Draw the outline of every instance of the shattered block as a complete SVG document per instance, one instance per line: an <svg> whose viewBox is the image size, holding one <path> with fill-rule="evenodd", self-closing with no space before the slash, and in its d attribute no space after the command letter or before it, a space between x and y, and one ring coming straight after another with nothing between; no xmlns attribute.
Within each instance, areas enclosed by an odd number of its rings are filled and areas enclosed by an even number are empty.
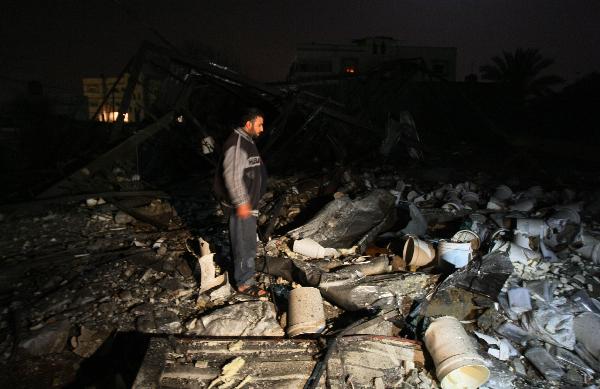
<svg viewBox="0 0 600 389"><path fill-rule="evenodd" d="M350 380L354 388L373 388L375 378L381 378L385 387L394 387L395 383L403 381L405 372L411 370L409 366L424 367L424 357L423 352L416 342L399 338L382 336L377 338L368 336L350 336L341 338L337 344L336 351L329 360L327 366L327 383L329 388L347 388L345 381Z"/></svg>
<svg viewBox="0 0 600 389"><path fill-rule="evenodd" d="M262 301L248 301L232 305L216 310L210 314L200 317L197 321L197 327L188 332L200 336L283 336L284 332L276 319L276 312L273 303Z"/></svg>
<svg viewBox="0 0 600 389"><path fill-rule="evenodd" d="M88 358L94 354L110 335L110 332L104 331L98 331L90 329L86 327L82 326L80 331L80 335L76 339L76 345L73 350L74 353L84 358Z"/></svg>
<svg viewBox="0 0 600 389"><path fill-rule="evenodd" d="M31 332L30 336L26 338L19 343L19 347L23 349L30 354L36 356L61 352L65 348L70 330L70 325L68 320L65 320L49 324L39 330Z"/></svg>

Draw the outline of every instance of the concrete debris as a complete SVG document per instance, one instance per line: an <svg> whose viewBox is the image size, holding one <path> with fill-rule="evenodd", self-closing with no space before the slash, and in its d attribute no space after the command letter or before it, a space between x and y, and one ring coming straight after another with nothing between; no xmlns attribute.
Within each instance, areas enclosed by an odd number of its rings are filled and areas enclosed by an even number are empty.
<svg viewBox="0 0 600 389"><path fill-rule="evenodd" d="M100 347L106 340L110 336L110 332L106 331L99 331L91 330L86 327L82 326L80 329L80 335L72 338L73 352L78 355L84 358L88 358L92 356Z"/></svg>
<svg viewBox="0 0 600 389"><path fill-rule="evenodd" d="M376 378L381 378L385 387L402 384L412 381L416 383L418 379L412 378L413 372L417 373L424 366L424 357L422 352L416 344L399 338L376 337L368 336L360 336L344 337L338 342L336 351L328 361L327 370L327 385L332 388L345 388L348 383L357 388L371 388ZM422 380L427 384L427 377ZM430 377L428 383L433 382Z"/></svg>
<svg viewBox="0 0 600 389"><path fill-rule="evenodd" d="M276 312L275 307L272 303L263 301L249 301L231 305L217 310L210 314L202 316L196 321L196 327L188 331L187 333L202 336L283 336L284 332L276 319Z"/></svg>
<svg viewBox="0 0 600 389"><path fill-rule="evenodd" d="M114 217L115 223L123 225L133 223L135 220L135 218L126 213L122 211L118 211L115 215Z"/></svg>
<svg viewBox="0 0 600 389"><path fill-rule="evenodd" d="M115 346L110 343L121 334L143 333L150 337L150 346L133 387L247 387L304 387L320 362L327 368L317 382L322 387L442 387L449 372L435 373L417 343L440 316L456 317L468 342L452 348L464 353L467 344L479 364L489 371L488 387L543 385L544 380L598 384L600 349L596 340L600 310L599 227L577 204L579 197L534 187L519 192L516 185L493 187L479 183L436 184L415 182L382 168L377 174L344 170L321 179L281 178L269 183L269 193L260 204L258 255L256 263L259 284L270 292L267 301L257 301L236 293L230 284L229 243L222 213L206 193L201 206L186 198L139 196L121 200L98 194L79 198L72 209L65 206L34 217L22 216L11 229L2 230L12 242L4 254L1 292L12 300L0 313L0 356L6 361L22 362L32 355L81 362ZM348 321L363 320L362 324L343 333ZM427 352L437 361L435 347L426 341ZM341 333L336 346L328 353L327 345ZM297 295L309 289L314 294L298 299ZM193 235L185 225L201 226Z"/></svg>
<svg viewBox="0 0 600 389"><path fill-rule="evenodd" d="M66 347L71 327L69 321L65 320L48 324L41 328L28 334L27 337L19 342L19 347L23 349L28 353L32 355L39 356L47 354L60 353Z"/></svg>
<svg viewBox="0 0 600 389"><path fill-rule="evenodd" d="M217 385L221 388L228 388L234 385L234 377L242 368L245 364L245 360L241 357L237 357L224 366L222 368L220 376L216 378L209 384L208 389L209 389ZM246 381L247 377L243 379L241 384Z"/></svg>

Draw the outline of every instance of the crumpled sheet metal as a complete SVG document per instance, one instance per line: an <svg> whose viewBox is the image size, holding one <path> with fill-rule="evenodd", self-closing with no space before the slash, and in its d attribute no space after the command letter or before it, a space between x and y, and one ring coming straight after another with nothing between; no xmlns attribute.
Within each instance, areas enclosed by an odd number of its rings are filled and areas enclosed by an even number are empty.
<svg viewBox="0 0 600 389"><path fill-rule="evenodd" d="M551 344L571 350L573 350L576 342L574 326L574 316L569 313L564 313L557 309L549 305L549 306L537 309L524 315L521 320L523 325L531 334L539 339Z"/></svg>
<svg viewBox="0 0 600 389"><path fill-rule="evenodd" d="M504 253L498 252L493 252L486 255L479 261L472 261L467 267L452 274L446 281L455 283L456 285L468 290L482 294L495 300L496 299L504 284L513 271L513 266L511 261Z"/></svg>
<svg viewBox="0 0 600 389"><path fill-rule="evenodd" d="M444 280L424 305L421 310L422 314L428 317L450 315L462 320L468 318L478 306L473 299L487 297L495 302L504 284L513 271L512 261L502 252L491 252L478 261L471 261L468 266L455 272Z"/></svg>
<svg viewBox="0 0 600 389"><path fill-rule="evenodd" d="M349 274L348 277L356 276L357 272L365 276L370 275L383 274L388 272L390 267L388 258L384 256L380 256L366 261L347 265L341 261L335 260L331 261L327 260L305 261L295 259L274 257L258 258L256 262L256 270L265 273L278 277L281 277L291 282L295 282L304 286L311 286L315 287L319 285L322 275L334 270L336 274Z"/></svg>
<svg viewBox="0 0 600 389"><path fill-rule="evenodd" d="M395 210L395 197L386 190L377 189L372 191L364 198L353 200L346 196L333 200L328 204L312 219L304 225L287 233L294 239L310 238L325 247L342 248L352 247L354 243L387 218Z"/></svg>
<svg viewBox="0 0 600 389"><path fill-rule="evenodd" d="M423 299L433 288L439 276L421 273L400 273L362 277L351 274L326 273L322 275L319 288L323 296L332 303L348 311L356 311L364 309L371 309L390 306L403 307L407 304L411 305L412 301Z"/></svg>
<svg viewBox="0 0 600 389"><path fill-rule="evenodd" d="M284 331L277 321L275 308L272 303L263 301L247 301L222 308L199 318L197 322L197 327L190 330L189 333L202 336L284 336Z"/></svg>
<svg viewBox="0 0 600 389"><path fill-rule="evenodd" d="M437 291L441 291L449 288L458 287L481 294L495 300L500 292L504 284L513 271L513 264L505 253L496 251L485 255L481 260L469 262L469 265L453 273L441 283Z"/></svg>

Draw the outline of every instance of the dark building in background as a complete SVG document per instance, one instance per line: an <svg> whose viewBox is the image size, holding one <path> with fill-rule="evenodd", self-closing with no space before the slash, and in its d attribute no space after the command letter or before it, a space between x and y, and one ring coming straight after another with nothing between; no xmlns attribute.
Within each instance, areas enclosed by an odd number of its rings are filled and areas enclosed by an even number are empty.
<svg viewBox="0 0 600 389"><path fill-rule="evenodd" d="M396 39L389 37L367 37L353 40L351 44L337 44L315 43L301 44L297 47L295 60L290 68L289 81L293 82L315 80L361 74L372 70L387 63L398 63L405 62L417 64L425 71L420 75L424 79L426 73L450 81L456 81L456 57L457 49L453 47L404 46Z"/></svg>

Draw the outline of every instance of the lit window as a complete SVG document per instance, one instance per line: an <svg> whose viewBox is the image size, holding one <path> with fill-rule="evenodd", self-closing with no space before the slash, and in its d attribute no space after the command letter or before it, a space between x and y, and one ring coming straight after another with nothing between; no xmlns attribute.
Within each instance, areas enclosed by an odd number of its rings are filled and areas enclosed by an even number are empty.
<svg viewBox="0 0 600 389"><path fill-rule="evenodd" d="M359 66L358 58L342 58L340 64L341 73L344 74L350 75L357 74L358 72L358 64Z"/></svg>

